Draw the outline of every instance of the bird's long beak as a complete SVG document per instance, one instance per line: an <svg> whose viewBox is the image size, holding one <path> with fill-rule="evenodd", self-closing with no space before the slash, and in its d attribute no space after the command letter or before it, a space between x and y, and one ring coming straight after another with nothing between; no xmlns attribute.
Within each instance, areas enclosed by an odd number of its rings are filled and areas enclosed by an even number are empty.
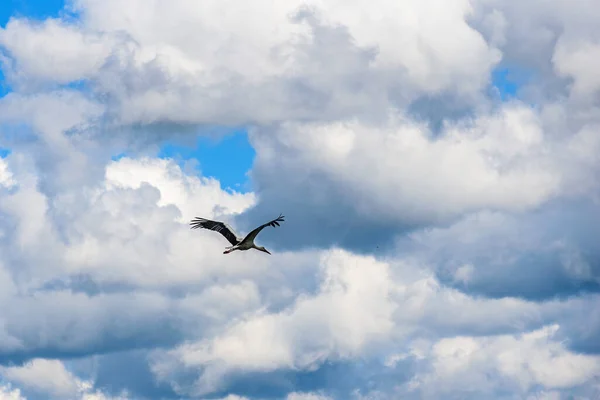
<svg viewBox="0 0 600 400"><path fill-rule="evenodd" d="M272 254L267 250L264 248L260 249L265 252L270 255Z"/></svg>

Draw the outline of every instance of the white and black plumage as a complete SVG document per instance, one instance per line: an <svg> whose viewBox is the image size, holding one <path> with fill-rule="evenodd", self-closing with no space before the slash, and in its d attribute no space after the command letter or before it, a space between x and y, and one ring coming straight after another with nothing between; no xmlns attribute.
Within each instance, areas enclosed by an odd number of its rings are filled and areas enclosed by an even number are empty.
<svg viewBox="0 0 600 400"><path fill-rule="evenodd" d="M260 231L267 226L275 227L280 226L279 222L283 222L285 217L281 214L277 218L262 225L253 230L243 238L238 237L231 227L225 223L217 221L213 221L198 217L194 218L190 223L192 229L202 228L212 230L220 233L233 245L228 247L227 247L223 254L227 254L236 250L248 250L252 248L271 254L268 250L261 246L256 246L254 240Z"/></svg>

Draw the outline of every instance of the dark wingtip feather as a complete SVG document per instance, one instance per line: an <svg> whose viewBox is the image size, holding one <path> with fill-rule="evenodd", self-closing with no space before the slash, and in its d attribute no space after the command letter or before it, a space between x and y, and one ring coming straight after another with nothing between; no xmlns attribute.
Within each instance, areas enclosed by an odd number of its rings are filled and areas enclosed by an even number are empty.
<svg viewBox="0 0 600 400"><path fill-rule="evenodd" d="M191 230L192 229L204 228L203 227L207 220L203 218L199 217L196 217L190 221Z"/></svg>

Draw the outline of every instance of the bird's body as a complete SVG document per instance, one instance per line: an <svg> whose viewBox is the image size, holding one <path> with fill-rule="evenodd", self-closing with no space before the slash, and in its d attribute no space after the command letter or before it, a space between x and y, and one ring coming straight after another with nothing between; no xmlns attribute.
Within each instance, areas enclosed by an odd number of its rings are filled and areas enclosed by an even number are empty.
<svg viewBox="0 0 600 400"><path fill-rule="evenodd" d="M190 222L191 229L203 228L219 232L233 245L228 247L227 247L223 254L231 253L232 251L239 250L245 251L253 248L270 254L272 254L263 247L255 245L254 240L260 231L267 226L275 227L280 226L279 222L284 222L284 216L280 215L279 217L258 227L252 231L243 238L237 236L231 227L223 222L208 220L203 218L197 217Z"/></svg>

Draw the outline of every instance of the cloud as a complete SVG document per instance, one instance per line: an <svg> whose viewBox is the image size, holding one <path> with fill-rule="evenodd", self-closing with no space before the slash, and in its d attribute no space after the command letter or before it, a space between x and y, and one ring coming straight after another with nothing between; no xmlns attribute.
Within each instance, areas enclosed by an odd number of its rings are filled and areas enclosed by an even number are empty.
<svg viewBox="0 0 600 400"><path fill-rule="evenodd" d="M0 63L11 92L0 99L0 147L11 150L0 160L0 341L0 398L149 399L186 397L235 400L276 399L299 400L419 398L592 398L598 395L600 321L593 312L599 306L600 266L595 240L598 235L599 82L592 66L598 64L598 13L590 1L510 3L488 0L444 2L440 0L362 3L343 1L219 2L78 0L68 4L73 15L39 21L13 17L0 32ZM218 178L203 177L190 165L155 157L164 143L194 143L198 135L220 135L234 127L244 129L257 155L251 170L252 190L246 194L222 189ZM252 251L221 254L228 242L216 232L189 230L188 221L195 216L224 220L242 234L282 212L287 220L278 230L265 229L256 240L273 251L272 257ZM516 90L509 101L491 79L500 70Z"/></svg>
<svg viewBox="0 0 600 400"><path fill-rule="evenodd" d="M111 50L110 42L104 41L101 35L92 35L83 33L75 27L64 23L59 19L50 19L40 22L36 22L19 19L11 19L0 36L0 43L7 53L4 57L5 67L4 72L11 83L23 86L25 90L35 90L35 84L45 84L49 83L64 84L84 79L92 75L104 62Z"/></svg>
<svg viewBox="0 0 600 400"><path fill-rule="evenodd" d="M8 167L5 161L0 159L0 183L4 188L11 187L15 183L13 179L12 180L12 175L8 169Z"/></svg>
<svg viewBox="0 0 600 400"><path fill-rule="evenodd" d="M409 264L391 264L338 251L322 257L321 288L314 295L298 298L295 303L282 312L248 314L243 320L234 323L217 336L182 345L173 350L158 353L154 356L153 370L161 382L170 382L180 395L200 395L213 392L221 393L227 387L236 387L242 395L251 396L250 381L262 381L263 390L279 393L306 374L326 373L329 364L346 363L358 358L373 364L369 367L381 372L371 377L381 386L385 386L385 370L404 360L403 368L420 368L420 360L431 362L433 356L415 353L426 341L446 343L438 336L442 331L451 342L456 335L467 334L466 341L494 340L521 341L520 332L533 332L544 327L544 321L560 320L569 326L562 313L585 308L576 302L558 301L541 304L513 299L487 300L473 298L443 286L433 278L422 275L423 270ZM314 376L306 390L344 390L343 383L324 382ZM560 344L566 361L572 359L596 365L598 356L578 356ZM352 374L357 389L364 389L367 384L362 376L363 370L348 370L345 375ZM411 376L396 375L397 385L404 379L409 395L414 389ZM390 354L391 349L407 349L398 359ZM569 373L587 369L569 364ZM493 378L492 384L503 388L502 378ZM592 373L578 378L585 382L596 376ZM436 383L424 383L424 394ZM186 375L191 368L197 371L197 377ZM531 385L520 389L526 394L533 390ZM566 383L561 388L578 386L579 383ZM494 358L500 351L490 350ZM482 388L477 393L485 393L489 388ZM555 388L549 382L542 387ZM559 325L552 327L553 336ZM547 351L540 343L540 351Z"/></svg>
<svg viewBox="0 0 600 400"><path fill-rule="evenodd" d="M326 245L333 243L356 246L385 242L396 233L432 224L446 224L466 215L486 210L522 213L534 210L558 199L582 198L596 192L597 152L598 144L593 126L586 126L574 135L558 139L545 134L546 121L529 107L518 103L508 104L493 112L459 124L449 124L438 138L426 126L399 116L392 116L385 126L374 126L357 121L339 122L328 124L286 124L276 131L255 131L252 142L257 150L257 158L252 173L261 201L249 215L255 223L283 204L294 205L288 215L299 222L294 238L282 237L278 244L287 246Z"/></svg>
<svg viewBox="0 0 600 400"><path fill-rule="evenodd" d="M417 22L429 13L420 2L410 2L402 9L387 1L381 0L374 9L341 2L331 3L287 1L277 5L261 2L245 7L232 3L227 18L220 13L221 3L207 3L201 12L187 2L180 1L168 7L159 3L151 9L141 1L130 2L126 8L115 2L74 1L74 8L81 16L81 23L51 20L41 24L20 20L11 20L2 34L8 64L17 66L20 76L12 78L18 82L41 80L58 83L88 79L96 90L111 99L111 109L119 120L125 123L168 121L206 123L265 123L294 118L336 118L355 114L365 107L373 112L391 103L385 98L405 86L414 98L420 92L437 93L452 89L472 98L486 82L489 71L499 59L499 51L489 47L478 32L469 27L465 20L470 11L467 1L448 6L432 0L430 5L448 9L438 19L420 27ZM47 42L62 43L72 51L51 51L53 44L44 46L44 52L35 52L35 47ZM453 31L454 35L443 35L439 29L440 25ZM402 37L402 45L398 47L391 37ZM382 24L380 15L388 15ZM53 59L49 67L45 58Z"/></svg>
<svg viewBox="0 0 600 400"><path fill-rule="evenodd" d="M48 393L55 397L69 397L76 393L79 389L76 381L73 375L69 373L61 362L55 360L51 361L42 359L38 359L23 367L2 368L1 373L4 378L16 383L26 386L31 386L34 390L38 390L44 393Z"/></svg>
<svg viewBox="0 0 600 400"><path fill-rule="evenodd" d="M219 389L219 377L229 371L273 371L281 368L307 369L331 356L345 358L359 355L365 346L387 336L391 328L391 317L395 306L387 300L388 290L386 265L367 260L349 263L348 255L334 253L322 260L323 278L319 292L315 297L298 298L292 308L276 313L259 313L231 327L221 336L180 347L169 353L166 358L157 362L154 369L159 378L166 379L176 371L179 366L206 366L192 391L201 395ZM365 267L369 269L369 275L365 273Z"/></svg>
<svg viewBox="0 0 600 400"><path fill-rule="evenodd" d="M469 398L477 392L479 397L485 393L498 393L498 385L503 385L509 393L527 393L538 385L550 390L557 390L576 387L596 378L600 367L598 358L570 353L560 344L551 340L558 327L549 326L524 334L520 337L502 336L491 338L477 338L456 337L441 340L429 347L419 349L418 357L425 359L427 364L424 372L418 374L410 383L410 391L418 391L424 398L434 398L452 393L461 393ZM490 373L498 374L502 379L489 379Z"/></svg>
<svg viewBox="0 0 600 400"><path fill-rule="evenodd" d="M329 397L318 394L312 393L301 393L296 392L288 394L288 395L286 400L329 400Z"/></svg>
<svg viewBox="0 0 600 400"><path fill-rule="evenodd" d="M18 388L16 389L12 389L11 385L4 385L0 386L0 399L5 400L21 400L25 399L21 396L21 392Z"/></svg>
<svg viewBox="0 0 600 400"><path fill-rule="evenodd" d="M251 398L270 392L288 396L301 383L302 393L321 392L320 396L364 396L377 398L368 383L374 381L389 394L395 390L391 382L408 385L422 368L411 351L424 340L431 344L462 336L471 341L518 340L522 332L534 332L553 320L563 336L593 343L594 331L582 330L580 310L593 308L594 301L583 304L578 300L530 301L511 298L479 299L442 284L428 260L416 252L390 256L359 256L343 249L282 253L268 259L241 252L242 262L221 256L224 239L209 232L191 235L183 214L198 195L198 199L213 198L214 204L199 202L204 215L234 215L255 203L254 195L225 194L212 181L188 176L171 161L125 158L107 165L105 180L85 195L86 205L53 201L54 215L63 216L61 229L69 240L64 241L55 231L55 219L48 219L46 233L33 225L21 232L21 249L8 240L3 251L24 266L19 271L4 267L3 309L14 311L3 314L3 359L21 361L38 356L53 359L69 356L88 358L104 354L97 362L108 365L91 385L110 386L116 379L111 365L125 363L125 353L137 348L136 368L149 367L147 380L157 380L161 393L196 394L239 395ZM57 361L38 361L31 367L13 367L2 375L15 384L53 391L66 390L69 380L53 377L61 370L40 368ZM28 220L14 213L26 206L30 215L38 209L43 221L48 196L17 181L8 198L25 190L28 198L39 198L37 207L16 200L3 214L12 217L19 228ZM562 346L565 360L577 360L563 369L572 378L558 388L541 380L544 390L569 390L592 380L578 374L578 361L595 362L597 356L579 356ZM42 243L34 238L45 233L45 246L54 246L55 261L47 257L39 266L24 257ZM502 380L478 389L479 394L504 390ZM140 387L124 378L112 393ZM370 375L355 365L357 358L369 363ZM478 271L474 268L465 273L470 286ZM424 236L427 243L434 245L436 236L433 231ZM344 375L355 385L333 384ZM138 391L151 399L159 389ZM422 357L432 364L437 356L431 352ZM15 297L25 287L30 293L24 298ZM489 357L496 357L500 350L493 346ZM263 382L252 392L250 382ZM536 389L526 386L522 393L534 393ZM25 384L23 376L37 372ZM443 254L438 248L430 254ZM160 244L162 251L151 251ZM461 239L456 233L447 236Z"/></svg>
<svg viewBox="0 0 600 400"><path fill-rule="evenodd" d="M536 117L530 110L519 107L509 107L498 114L484 117L464 127L451 127L440 139L431 139L429 130L422 125L400 117L391 117L389 124L380 128L352 122L323 125L291 125L274 134L258 134L253 142L258 150L257 163L252 173L259 186L259 194L264 186L266 200L278 195L286 197L278 202L289 201L308 189L320 187L330 192L320 197L333 203L309 204L307 208L315 208L324 214L341 205L349 208L354 215L373 221L408 225L437 222L483 208L517 211L531 209L553 197L560 187L560 175L546 168L547 164L540 153L544 151L543 134ZM284 175L294 177L291 188L282 187ZM319 196L309 196L308 201L319 202ZM266 208L269 202L261 202ZM269 187L279 181L277 186Z"/></svg>
<svg viewBox="0 0 600 400"><path fill-rule="evenodd" d="M598 254L591 240L595 235L598 210L594 203L577 201L573 202L559 202L540 208L534 213L518 216L502 213L483 212L471 215L447 227L434 228L417 231L400 241L399 248L435 266L438 275L446 283L465 291L494 297L515 296L536 299L547 299L557 296L565 297L584 292L599 292Z"/></svg>
<svg viewBox="0 0 600 400"><path fill-rule="evenodd" d="M144 182L150 183L160 191L161 197L158 203L161 206L171 204L176 206L182 214L181 222L187 222L200 214L212 217L223 214L228 215L240 213L255 204L256 199L254 193L242 194L235 192L231 193L223 191L216 179L189 176L171 161L145 158L139 159L122 158L117 162L111 164L106 172L107 186L111 188L125 188L138 189Z"/></svg>
<svg viewBox="0 0 600 400"><path fill-rule="evenodd" d="M184 328L177 321L187 312L198 313L191 305L192 301L205 304L205 318L218 318L257 302L259 297L253 284L246 282L226 282L236 268L242 275L254 272L247 266L242 265L225 271L223 284L205 287L210 277L220 275L221 263L202 256L204 262L198 266L198 257L188 258L190 253L221 255L222 238L204 234L213 250L197 247L198 239L188 235L188 244L177 238L189 230L174 203L184 206L194 195L203 198L211 193L233 201L224 200L217 213L238 212L253 199L251 195L224 194L212 181L182 176L180 169L171 162L141 160L135 165L131 160L123 159L108 169L106 181L92 190L81 192L74 198L55 198L50 207L48 198L31 185L17 183L17 188L3 196L0 208L3 220L11 222L16 228L4 231L2 243L4 258L2 273L3 294L0 298L6 311L0 320L4 339L0 348L1 359L25 360L37 353L52 356L110 352L121 349L153 346L180 340ZM182 300L171 299L153 288L181 287L181 285L207 289ZM180 197L162 199L165 205L159 204L161 183L174 195L173 187L181 187ZM119 169L124 165L140 175L129 183ZM211 216L215 211L211 203L202 215ZM138 184L145 179L150 179L156 186ZM23 298L16 294L25 289L29 294ZM161 331L149 327L155 324L161 324ZM156 252L138 252L154 247ZM9 163L18 153L8 156ZM239 291L239 300L232 294Z"/></svg>
<svg viewBox="0 0 600 400"><path fill-rule="evenodd" d="M9 400L17 400L35 398L40 395L55 398L64 398L84 400L127 400L126 393L116 397L109 397L100 391L94 390L92 382L81 380L68 371L62 362L55 360L34 359L26 365L21 367L0 367L0 377L18 384L23 387L27 397L21 397L21 390L17 389L11 390L11 386L6 386L0 391L0 395L6 396L0 398Z"/></svg>

